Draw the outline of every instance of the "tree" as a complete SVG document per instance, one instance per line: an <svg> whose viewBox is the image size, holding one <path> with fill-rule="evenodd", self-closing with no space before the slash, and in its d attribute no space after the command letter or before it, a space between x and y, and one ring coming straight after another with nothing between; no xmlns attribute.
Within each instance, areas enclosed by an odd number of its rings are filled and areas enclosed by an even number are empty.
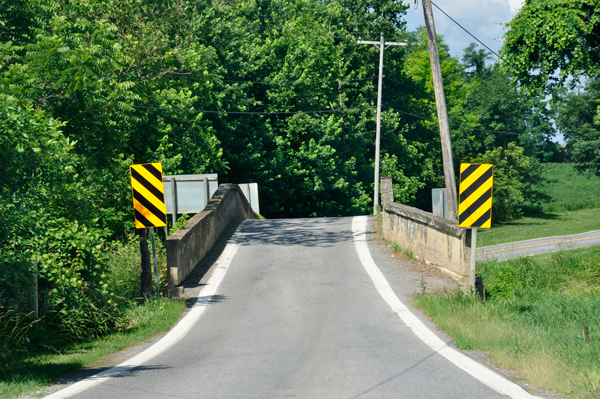
<svg viewBox="0 0 600 399"><path fill-rule="evenodd" d="M557 119L557 124L567 143L567 149L570 153L578 171L590 175L600 176L600 118L597 110L600 105L600 79L595 79L588 82L582 93L570 92L558 106Z"/></svg>
<svg viewBox="0 0 600 399"><path fill-rule="evenodd" d="M476 117L471 126L481 130L457 129L461 134L455 135L464 139L465 135L476 139L469 142L470 147L463 149L465 157L478 152L491 150L501 145L506 150L509 142L516 141L518 145L524 148L527 156L536 156L540 161L547 162L556 156L557 148L553 140L556 131L552 125L552 113L546 102L537 96L525 95L512 78L506 73L490 69L484 79L474 79L475 85L465 101L465 112Z"/></svg>
<svg viewBox="0 0 600 399"><path fill-rule="evenodd" d="M485 163L494 165L494 179L492 211L492 218L496 221L518 218L522 216L522 209L525 204L537 205L550 200L549 196L539 189L545 184L544 169L542 164L534 157L529 157L524 154L524 149L511 142L504 148L500 147L490 150L474 159L474 163Z"/></svg>
<svg viewBox="0 0 600 399"><path fill-rule="evenodd" d="M509 24L502 53L506 60L502 67L514 75L523 88L535 94L549 94L559 110L559 125L566 135L578 169L593 174L597 173L599 142L594 136L594 128L587 116L580 121L575 121L572 116L581 113L588 114L590 109L578 110L573 107L580 99L584 104L579 104L587 107L591 106L589 98L577 98L568 93L566 99L561 98L582 79L596 79L600 66L600 0L528 0ZM548 123L538 120L541 129L549 129Z"/></svg>
<svg viewBox="0 0 600 399"><path fill-rule="evenodd" d="M515 17L507 24L508 30L505 35L502 55L507 60L502 66L515 75L520 83L534 90L555 93L570 79L580 75L593 76L597 73L600 62L600 0L527 0ZM575 79L571 79L573 85Z"/></svg>
<svg viewBox="0 0 600 399"><path fill-rule="evenodd" d="M468 47L464 49L464 53L462 59L464 65L466 69L472 69L469 73L472 77L476 77L480 79L487 77L491 71L489 67L486 66L486 61L492 58L491 53L484 49L477 49L478 45L475 43L470 43Z"/></svg>
<svg viewBox="0 0 600 399"><path fill-rule="evenodd" d="M0 94L0 159L4 168L0 180L0 210L4 219L0 232L0 310L31 303L31 277L34 261L37 265L42 312L59 312L56 327L75 336L82 336L97 328L103 315L98 309L108 305L109 297L103 281L106 266L103 262L102 244L105 233L86 214L92 203L88 200L90 192L76 172L79 159L72 151L74 143L66 138L62 132L65 123L51 117L44 111L35 109L32 105L13 97Z"/></svg>

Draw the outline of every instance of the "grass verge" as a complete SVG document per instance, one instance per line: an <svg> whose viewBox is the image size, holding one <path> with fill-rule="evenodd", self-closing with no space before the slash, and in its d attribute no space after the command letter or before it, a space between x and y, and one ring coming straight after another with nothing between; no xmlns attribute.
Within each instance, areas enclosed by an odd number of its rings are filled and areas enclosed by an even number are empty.
<svg viewBox="0 0 600 399"><path fill-rule="evenodd" d="M133 306L127 310L123 319L127 324L118 332L102 337L78 343L58 340L50 342L46 340L39 343L32 342L25 346L23 350L10 352L1 357L3 371L0 375L0 398L14 398L26 394L32 394L58 379L68 372L100 363L105 356L142 342L158 333L162 333L168 331L178 318L185 307L185 301L173 301L165 299L147 301L143 306Z"/></svg>
<svg viewBox="0 0 600 399"><path fill-rule="evenodd" d="M458 292L416 295L416 304L443 330L453 337L459 348L490 351L490 358L501 366L518 371L538 386L555 391L577 399L600 398L600 280L600 246L592 247L501 262L483 262L478 265L478 273L482 276L488 295L486 301ZM586 325L588 333L588 341L585 331Z"/></svg>
<svg viewBox="0 0 600 399"><path fill-rule="evenodd" d="M565 211L561 213L555 213L541 214L534 216L526 217L493 225L491 229L478 229L478 247L500 244L536 238L542 237L583 233L588 231L600 229L600 208L595 209L584 209L573 211Z"/></svg>

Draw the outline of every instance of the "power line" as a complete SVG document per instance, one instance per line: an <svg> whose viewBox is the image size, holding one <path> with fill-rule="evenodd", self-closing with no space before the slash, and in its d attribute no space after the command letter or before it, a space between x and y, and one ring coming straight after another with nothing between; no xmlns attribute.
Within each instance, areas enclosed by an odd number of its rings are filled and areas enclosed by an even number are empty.
<svg viewBox="0 0 600 399"><path fill-rule="evenodd" d="M277 111L269 112L247 111L222 111L206 110L184 109L178 108L158 107L134 105L133 108L173 111L181 112L200 113L223 114L252 115L289 115L298 114L335 113L349 111L370 109L374 109L377 107L358 107L341 109L329 110L295 111ZM451 124L452 126L465 128L480 131L498 134L504 134L521 135L524 133L509 132L478 128L464 125L455 124ZM431 118L425 116L404 111L385 105L383 105L387 108L396 112L412 116L417 118L434 122L438 121L437 119Z"/></svg>
<svg viewBox="0 0 600 399"><path fill-rule="evenodd" d="M523 133L500 131L486 129L478 128L473 127L464 125L454 124L451 123L450 125L456 127L460 127L469 129L474 130L486 132L498 134L522 135ZM400 113L412 116L417 118L426 120L434 122L438 122L438 119L431 118L421 115L407 112L396 109L386 105L385 107L394 111Z"/></svg>
<svg viewBox="0 0 600 399"><path fill-rule="evenodd" d="M277 111L269 112L247 111L225 111L203 110L188 109L174 108L160 107L144 106L134 105L134 108L175 111L181 112L200 113L225 114L255 115L289 115L296 114L333 113L357 110L373 109L376 107L360 107L329 110L295 111Z"/></svg>
<svg viewBox="0 0 600 399"><path fill-rule="evenodd" d="M247 83L267 85L279 85L283 83L292 85L295 84L304 84L327 83L336 83L340 81L343 83L359 81L363 81L372 80L372 78L364 78L362 79L353 79L345 80L341 79L328 81L317 81L319 80L311 81L292 81L274 82L254 81L234 80L230 80L222 79L219 81L230 83Z"/></svg>
<svg viewBox="0 0 600 399"><path fill-rule="evenodd" d="M451 17L443 10L437 5L435 3L431 2L434 6L450 19L452 21L472 37L483 46L499 58L507 62L506 60L481 41L455 20Z"/></svg>

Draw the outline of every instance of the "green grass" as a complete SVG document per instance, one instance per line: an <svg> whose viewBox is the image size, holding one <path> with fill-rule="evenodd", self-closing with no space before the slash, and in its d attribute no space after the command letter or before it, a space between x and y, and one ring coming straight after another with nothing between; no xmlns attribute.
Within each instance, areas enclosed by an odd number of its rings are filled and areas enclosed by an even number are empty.
<svg viewBox="0 0 600 399"><path fill-rule="evenodd" d="M477 242L477 246L480 247L542 237L582 233L588 231L600 229L600 208L596 209L585 209L574 211L565 211L561 213L555 213L539 215L534 217L523 217L523 218L493 225L491 229L478 229Z"/></svg>
<svg viewBox="0 0 600 399"><path fill-rule="evenodd" d="M547 169L547 175L553 182L544 187L544 191L553 197L553 201L538 207L529 207L525 209L525 217L501 223L494 223L491 229L478 229L478 246L480 247L548 236L575 234L600 229L600 178L594 176L589 178L576 172L573 164L563 163L550 163L545 165Z"/></svg>
<svg viewBox="0 0 600 399"><path fill-rule="evenodd" d="M600 288L600 246L591 247L500 262L481 262L477 267L485 285L488 296L486 301L457 291L430 295L422 294L416 296L416 302L436 323L439 327L453 337L460 348L490 351L490 358L501 366L518 371L540 387L559 392L573 398L589 399L600 397ZM586 342L584 331L586 324L589 329L590 343Z"/></svg>
<svg viewBox="0 0 600 399"><path fill-rule="evenodd" d="M2 363L0 377L0 398L14 398L26 394L32 394L63 376L64 374L82 367L90 366L100 363L105 356L142 342L156 334L168 331L178 318L185 307L185 301L173 301L166 299L148 301L144 306L132 306L126 313L124 319L128 324L120 331L107 336L79 343L57 340L50 342L30 343L20 350L5 354L0 359Z"/></svg>
<svg viewBox="0 0 600 399"><path fill-rule="evenodd" d="M543 205L542 210L548 213L552 213L594 208L600 208L600 178L593 176L589 178L576 172L573 164L563 163L551 163L546 164L547 170L547 176L555 180L543 190L554 198L553 202Z"/></svg>
<svg viewBox="0 0 600 399"><path fill-rule="evenodd" d="M410 248L404 248L400 246L395 240L391 245L394 252L403 254L409 258L417 260L417 258L414 254L413 250Z"/></svg>

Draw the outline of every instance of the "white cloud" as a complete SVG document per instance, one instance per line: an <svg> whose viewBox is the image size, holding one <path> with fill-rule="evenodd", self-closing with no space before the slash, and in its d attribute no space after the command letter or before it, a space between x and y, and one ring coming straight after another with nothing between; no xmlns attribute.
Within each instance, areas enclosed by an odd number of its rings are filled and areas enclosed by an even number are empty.
<svg viewBox="0 0 600 399"><path fill-rule="evenodd" d="M524 2L524 0L508 0L509 5L510 7L511 13L515 14L519 11L522 6Z"/></svg>

